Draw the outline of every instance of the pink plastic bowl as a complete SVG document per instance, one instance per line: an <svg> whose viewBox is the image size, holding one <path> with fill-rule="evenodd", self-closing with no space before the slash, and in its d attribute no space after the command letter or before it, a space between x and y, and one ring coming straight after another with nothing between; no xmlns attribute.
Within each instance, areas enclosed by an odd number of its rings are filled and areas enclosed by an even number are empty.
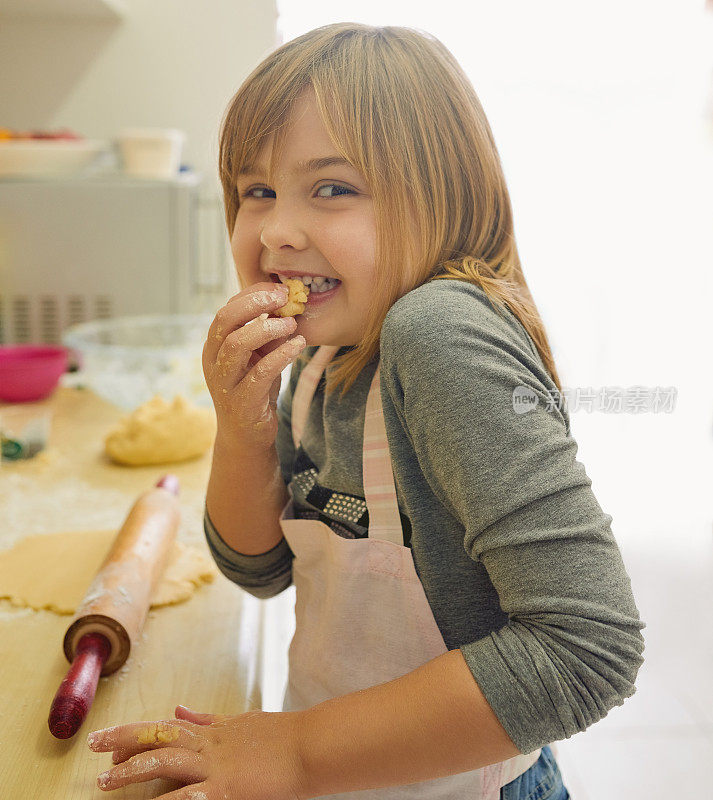
<svg viewBox="0 0 713 800"><path fill-rule="evenodd" d="M68 352L66 348L46 345L14 345L0 348L0 400L11 402L24 402L42 399L50 395L57 385L62 374L67 371L68 359Z"/></svg>

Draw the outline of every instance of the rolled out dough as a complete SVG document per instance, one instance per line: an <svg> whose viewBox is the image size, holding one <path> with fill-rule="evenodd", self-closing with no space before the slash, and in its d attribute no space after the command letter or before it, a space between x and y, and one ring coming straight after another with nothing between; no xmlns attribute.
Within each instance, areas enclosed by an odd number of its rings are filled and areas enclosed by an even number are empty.
<svg viewBox="0 0 713 800"><path fill-rule="evenodd" d="M15 606L45 609L61 614L72 614L81 602L117 534L115 530L97 531L72 531L53 534L29 536L19 541L13 548L0 552L0 598L9 600ZM161 580L154 593L150 607L174 604L187 600L202 583L211 582L218 571L209 557L194 547L175 542Z"/></svg>

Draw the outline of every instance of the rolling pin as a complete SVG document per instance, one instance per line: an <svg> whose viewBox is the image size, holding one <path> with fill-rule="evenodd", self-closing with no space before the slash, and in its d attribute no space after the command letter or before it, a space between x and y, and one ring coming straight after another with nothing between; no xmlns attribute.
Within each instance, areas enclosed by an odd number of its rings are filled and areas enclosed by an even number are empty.
<svg viewBox="0 0 713 800"><path fill-rule="evenodd" d="M63 645L65 656L72 665L54 697L48 721L50 731L56 738L67 739L74 735L81 726L93 702L99 677L113 673L124 664L142 629L155 588L164 569L177 533L180 515L177 497L179 489L178 479L172 475L165 475L154 488L140 495L132 507L77 611L65 635Z"/></svg>

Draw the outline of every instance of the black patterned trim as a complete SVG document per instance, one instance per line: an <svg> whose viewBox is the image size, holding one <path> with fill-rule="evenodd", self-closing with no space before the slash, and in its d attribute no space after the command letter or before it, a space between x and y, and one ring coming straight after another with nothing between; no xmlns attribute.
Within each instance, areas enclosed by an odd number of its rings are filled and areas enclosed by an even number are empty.
<svg viewBox="0 0 713 800"><path fill-rule="evenodd" d="M301 445L297 449L292 469L293 495L298 489L298 497L304 497L307 506L295 499L295 517L302 519L313 519L324 523L340 536L351 539L368 537L369 515L364 498L352 494L336 492L324 487L317 482L318 470ZM405 539L404 546L411 547L411 524L409 518L399 510L400 517Z"/></svg>

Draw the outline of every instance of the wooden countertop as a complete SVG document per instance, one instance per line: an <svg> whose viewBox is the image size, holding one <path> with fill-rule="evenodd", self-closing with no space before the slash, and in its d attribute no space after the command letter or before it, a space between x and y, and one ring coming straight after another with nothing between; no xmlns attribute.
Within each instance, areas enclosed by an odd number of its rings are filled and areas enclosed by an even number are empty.
<svg viewBox="0 0 713 800"><path fill-rule="evenodd" d="M212 583L199 588L188 602L149 611L142 638L122 670L99 681L95 701L83 726L71 740L56 740L48 730L47 719L52 699L69 667L62 651L62 641L71 617L16 608L0 600L0 782L2 797L38 800L94 800L110 796L96 787L96 775L111 766L111 754L93 754L86 745L86 735L91 730L128 722L171 718L178 702L203 712L236 714L255 708L279 710L286 671L286 648L294 627L293 588L268 601L257 600L219 574ZM203 507L211 454L191 462L161 467L126 468L112 464L103 454L103 437L123 412L87 390L63 387L42 404L52 412L52 427L47 449L32 460L0 464L0 549L6 549L26 535L73 530L119 528L136 497L169 471L180 478L182 519L178 540L208 550L202 530ZM122 800L153 798L180 785L171 781L150 781L110 793Z"/></svg>

